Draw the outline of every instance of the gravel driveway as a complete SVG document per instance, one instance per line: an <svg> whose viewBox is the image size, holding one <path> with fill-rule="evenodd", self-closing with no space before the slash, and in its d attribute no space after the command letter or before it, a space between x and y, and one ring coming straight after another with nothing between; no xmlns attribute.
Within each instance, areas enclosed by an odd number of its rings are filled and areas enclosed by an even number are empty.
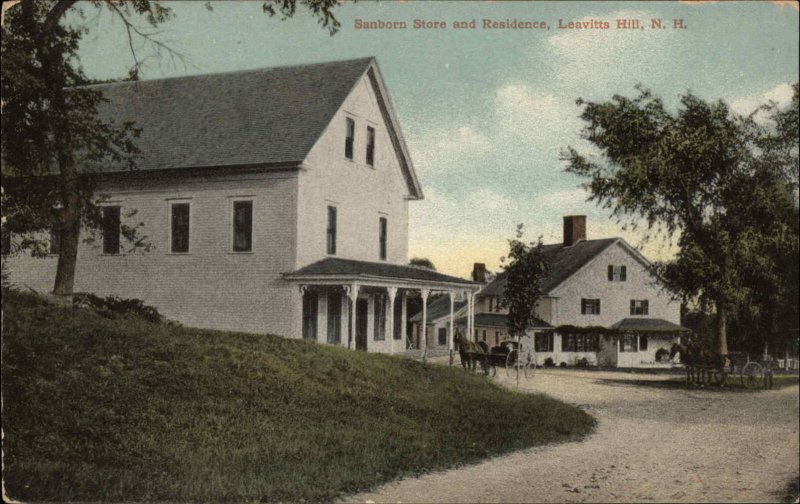
<svg viewBox="0 0 800 504"><path fill-rule="evenodd" d="M541 392L586 409L599 420L596 433L581 442L552 445L517 452L467 467L440 472L387 484L371 492L350 496L347 501L402 502L664 502L715 502L719 501L758 502L780 501L786 483L798 474L798 386L757 393L726 393L655 388L625 384L631 380L665 380L667 376L620 373L561 370L537 370L535 379L520 385L524 391ZM505 385L511 385L503 372L496 379Z"/></svg>

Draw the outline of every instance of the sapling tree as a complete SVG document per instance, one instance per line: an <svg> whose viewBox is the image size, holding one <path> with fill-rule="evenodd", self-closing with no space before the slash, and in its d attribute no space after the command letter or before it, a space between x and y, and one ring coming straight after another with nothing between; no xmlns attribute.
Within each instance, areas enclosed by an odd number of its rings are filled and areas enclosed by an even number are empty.
<svg viewBox="0 0 800 504"><path fill-rule="evenodd" d="M509 254L502 259L502 266L506 280L505 292L500 304L508 309L507 329L510 335L519 337L525 334L528 328L534 324L536 317L536 308L544 294L541 288L541 283L548 273L550 268L543 252L543 245L541 236L534 242L526 243L523 239L523 224L518 224L515 238L509 240Z"/></svg>

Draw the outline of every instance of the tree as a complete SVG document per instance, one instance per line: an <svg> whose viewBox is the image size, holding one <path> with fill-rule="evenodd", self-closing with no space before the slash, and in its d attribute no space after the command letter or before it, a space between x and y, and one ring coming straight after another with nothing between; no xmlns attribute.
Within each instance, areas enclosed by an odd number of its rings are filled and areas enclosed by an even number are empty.
<svg viewBox="0 0 800 504"><path fill-rule="evenodd" d="M522 241L523 231L523 224L517 226L516 238L509 240L509 255L501 260L506 264L502 265L506 278L506 288L501 302L503 306L508 308L508 316L507 327L510 335L522 335L534 324L536 317L536 307L544 294L541 288L541 281L548 275L549 267L543 252L543 245L541 235L536 242L526 243Z"/></svg>
<svg viewBox="0 0 800 504"><path fill-rule="evenodd" d="M81 40L89 29L68 21L69 16L84 17L85 10L108 11L123 22L133 62L127 79L137 80L143 67L133 40L139 38L150 44L157 54L181 55L159 40L153 29L171 18L174 12L155 0L93 0L86 2L71 0L25 0L6 11L2 28L3 77L2 82L2 158L5 228L19 237L18 250L28 249L35 255L42 255L47 243L41 238L43 231L54 231L60 242L54 292L58 295L72 294L81 228L97 230L103 221L95 191L94 175L105 163L122 163L134 171L139 152L135 142L140 130L131 122L106 122L98 117L97 108L104 100L101 90L84 86L91 82L82 71L77 51ZM338 4L335 0L268 0L262 4L262 10L271 16L280 13L284 19L294 15L298 4L307 8L332 35L340 26L331 10ZM146 241L137 233L139 226L122 226L122 233L134 250L146 245ZM136 20L143 20L150 28L141 28Z"/></svg>
<svg viewBox="0 0 800 504"><path fill-rule="evenodd" d="M426 268L431 270L436 271L434 264L427 258L417 257L413 257L409 262L410 265L415 266Z"/></svg>
<svg viewBox="0 0 800 504"><path fill-rule="evenodd" d="M638 96L631 98L615 95L610 102L599 103L578 101L586 126L582 135L603 153L598 159L589 159L570 147L563 155L568 164L566 171L589 179L590 200L610 210L612 215L633 225L641 218L647 222L648 234L663 234L676 239L679 250L674 260L658 265L659 272L671 290L685 301L696 301L703 308L713 307L716 314L717 350L724 355L728 353L727 331L729 315L748 305L756 309L766 306L778 296L784 295L779 257L790 254L797 242L796 224L786 217L796 210L796 184L792 190L791 172L796 173L796 157L787 154L785 133L760 124L755 114L745 117L733 114L723 101L708 103L689 93L682 96L676 113L669 113L661 100L642 87L637 87ZM768 106L762 110L775 120L777 111ZM781 125L788 132L792 125Z"/></svg>

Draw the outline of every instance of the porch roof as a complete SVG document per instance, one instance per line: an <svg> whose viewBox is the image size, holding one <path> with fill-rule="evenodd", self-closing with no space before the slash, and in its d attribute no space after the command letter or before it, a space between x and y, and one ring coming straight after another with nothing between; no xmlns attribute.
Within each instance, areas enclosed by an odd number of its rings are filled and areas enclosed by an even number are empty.
<svg viewBox="0 0 800 504"><path fill-rule="evenodd" d="M326 282L357 282L366 284L378 282L397 284L407 283L421 285L428 287L454 287L462 289L476 290L480 288L482 284L457 277L447 275L422 267L334 258L327 258L308 265L293 272L283 274L285 279L292 281L311 282L319 281Z"/></svg>
<svg viewBox="0 0 800 504"><path fill-rule="evenodd" d="M654 318L624 318L609 327L615 329L621 332L662 332L666 333L677 332L687 332L691 330L677 324L662 319Z"/></svg>
<svg viewBox="0 0 800 504"><path fill-rule="evenodd" d="M474 326L497 327L507 327L508 315L497 313L479 313L474 315ZM535 318L532 324L527 329L551 329L554 327L548 323L537 318ZM457 320L458 323L466 323L466 317L462 317Z"/></svg>

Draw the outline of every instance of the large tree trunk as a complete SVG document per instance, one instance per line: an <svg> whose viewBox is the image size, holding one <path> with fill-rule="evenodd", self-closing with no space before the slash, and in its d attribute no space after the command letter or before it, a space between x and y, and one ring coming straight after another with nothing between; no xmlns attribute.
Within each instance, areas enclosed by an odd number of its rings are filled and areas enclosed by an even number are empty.
<svg viewBox="0 0 800 504"><path fill-rule="evenodd" d="M54 289L54 294L61 296L71 295L73 292L79 241L82 209L76 181L68 181L62 214L60 221L60 247Z"/></svg>
<svg viewBox="0 0 800 504"><path fill-rule="evenodd" d="M724 301L716 301L717 321L717 350L720 355L724 356L724 361L723 365L728 366L728 361L727 357L728 353L727 330L727 308Z"/></svg>

